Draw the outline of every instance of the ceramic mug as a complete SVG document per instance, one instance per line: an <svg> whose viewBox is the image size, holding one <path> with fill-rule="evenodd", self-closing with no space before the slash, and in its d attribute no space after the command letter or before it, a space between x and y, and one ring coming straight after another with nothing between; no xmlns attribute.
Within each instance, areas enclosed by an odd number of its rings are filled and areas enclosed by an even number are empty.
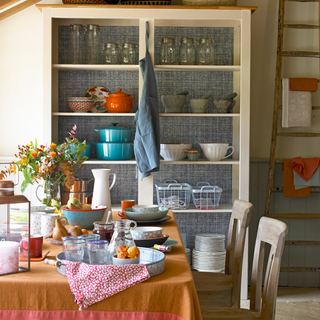
<svg viewBox="0 0 320 320"><path fill-rule="evenodd" d="M61 217L59 218L60 215L58 214L44 214L46 215L41 215L41 235L46 236L50 234L52 234L51 233L55 227L55 221L56 219L60 220L64 219L66 220L63 226L67 223L67 218L65 217Z"/></svg>
<svg viewBox="0 0 320 320"><path fill-rule="evenodd" d="M135 200L122 200L121 203L122 214L123 212L124 214L124 210L130 208L135 205Z"/></svg>
<svg viewBox="0 0 320 320"><path fill-rule="evenodd" d="M30 258L37 258L42 257L43 235L30 235ZM20 248L22 249L23 255L24 257L28 258L28 246L29 248L28 242L28 238L24 236L20 242Z"/></svg>
<svg viewBox="0 0 320 320"><path fill-rule="evenodd" d="M41 215L47 214L44 212L32 212L30 218L30 224L31 234L41 234Z"/></svg>

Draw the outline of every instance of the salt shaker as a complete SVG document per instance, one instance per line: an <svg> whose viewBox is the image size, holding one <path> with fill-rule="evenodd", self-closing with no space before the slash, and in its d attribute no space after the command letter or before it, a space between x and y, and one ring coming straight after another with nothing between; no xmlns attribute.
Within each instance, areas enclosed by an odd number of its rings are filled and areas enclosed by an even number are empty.
<svg viewBox="0 0 320 320"><path fill-rule="evenodd" d="M136 58L136 47L135 43L124 43L122 44L121 57L121 63L124 64L135 64Z"/></svg>
<svg viewBox="0 0 320 320"><path fill-rule="evenodd" d="M200 38L199 42L198 51L198 61L197 61L199 65L213 65L214 61L214 53L213 40L210 38Z"/></svg>
<svg viewBox="0 0 320 320"><path fill-rule="evenodd" d="M71 64L83 64L84 62L84 37L83 26L80 24L72 24L71 26L70 24L69 38L68 59L68 63Z"/></svg>
<svg viewBox="0 0 320 320"><path fill-rule="evenodd" d="M106 43L104 47L103 56L103 63L106 64L119 64L119 48L117 43Z"/></svg>
<svg viewBox="0 0 320 320"><path fill-rule="evenodd" d="M176 58L175 43L175 39L170 37L163 37L161 41L161 62L160 60L161 65L171 65L176 64Z"/></svg>
<svg viewBox="0 0 320 320"><path fill-rule="evenodd" d="M89 64L100 64L101 62L101 58L100 31L100 26L98 25L92 24L88 24L87 26L87 30L85 35L86 55L86 63Z"/></svg>
<svg viewBox="0 0 320 320"><path fill-rule="evenodd" d="M195 49L194 42L193 38L182 38L181 40L181 44L179 54L180 64L183 65L194 65L195 63Z"/></svg>

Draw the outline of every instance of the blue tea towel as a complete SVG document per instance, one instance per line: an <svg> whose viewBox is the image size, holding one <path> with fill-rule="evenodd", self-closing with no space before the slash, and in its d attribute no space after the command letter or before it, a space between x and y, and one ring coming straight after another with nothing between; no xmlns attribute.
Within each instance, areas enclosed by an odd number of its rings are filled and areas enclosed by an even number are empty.
<svg viewBox="0 0 320 320"><path fill-rule="evenodd" d="M150 175L152 172L159 171L160 167L160 135L159 112L157 92L156 82L152 63L148 49L148 39L149 37L148 22L146 22L146 57L140 60L140 67L144 83L143 86L139 108L135 115L134 122L136 126L136 130L134 142L134 152L137 163L137 167L142 174L142 179Z"/></svg>

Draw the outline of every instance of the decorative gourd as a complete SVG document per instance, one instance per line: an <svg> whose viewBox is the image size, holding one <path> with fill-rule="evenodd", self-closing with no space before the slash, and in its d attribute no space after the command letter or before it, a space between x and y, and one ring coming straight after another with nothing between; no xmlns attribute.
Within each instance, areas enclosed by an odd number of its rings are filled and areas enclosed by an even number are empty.
<svg viewBox="0 0 320 320"><path fill-rule="evenodd" d="M54 240L57 240L62 241L62 237L68 235L68 233L67 229L63 226L62 225L59 219L56 219L55 224L55 228L54 228L52 236Z"/></svg>

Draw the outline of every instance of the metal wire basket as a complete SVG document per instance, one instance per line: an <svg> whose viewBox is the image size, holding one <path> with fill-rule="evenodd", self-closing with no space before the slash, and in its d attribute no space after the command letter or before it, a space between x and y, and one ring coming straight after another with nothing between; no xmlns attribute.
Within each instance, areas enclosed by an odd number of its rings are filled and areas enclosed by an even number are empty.
<svg viewBox="0 0 320 320"><path fill-rule="evenodd" d="M220 197L223 190L220 187L216 186L212 186L207 182L199 182L196 187L192 187L192 193L193 203L196 208L196 209L205 210L213 210L218 208L219 206ZM205 184L206 185L201 185L201 184Z"/></svg>
<svg viewBox="0 0 320 320"><path fill-rule="evenodd" d="M163 183L155 184L157 192L157 199L159 207L165 207L169 209L186 209L189 207L191 200L191 192L192 186L186 183L179 183L175 180L168 180Z"/></svg>

